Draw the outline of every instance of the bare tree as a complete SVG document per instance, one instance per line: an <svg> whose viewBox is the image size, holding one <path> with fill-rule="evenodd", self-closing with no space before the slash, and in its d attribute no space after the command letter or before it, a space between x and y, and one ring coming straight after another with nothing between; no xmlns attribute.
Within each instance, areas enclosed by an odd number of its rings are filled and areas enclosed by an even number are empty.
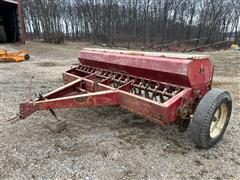
<svg viewBox="0 0 240 180"><path fill-rule="evenodd" d="M132 42L136 43L139 42L146 43L153 42L166 43L177 40L180 41L195 38L206 37L206 43L211 43L223 40L234 35L237 41L239 34L239 29L240 6L238 0L140 0L50 0L23 0L24 6L25 20L27 32L33 38L44 38L45 41L53 43L61 43L65 37L69 40L88 40L94 43L102 42L112 44L119 42L128 42L128 47Z"/></svg>

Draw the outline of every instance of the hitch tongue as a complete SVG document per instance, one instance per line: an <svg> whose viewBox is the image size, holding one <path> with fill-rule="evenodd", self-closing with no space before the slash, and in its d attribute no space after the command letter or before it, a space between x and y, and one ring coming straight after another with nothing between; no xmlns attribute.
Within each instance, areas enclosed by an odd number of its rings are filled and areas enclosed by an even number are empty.
<svg viewBox="0 0 240 180"><path fill-rule="evenodd" d="M7 122L11 122L11 124L13 124L21 120L25 119L29 116L36 111L32 104L30 102L28 103L24 103L20 104L20 113L6 120Z"/></svg>

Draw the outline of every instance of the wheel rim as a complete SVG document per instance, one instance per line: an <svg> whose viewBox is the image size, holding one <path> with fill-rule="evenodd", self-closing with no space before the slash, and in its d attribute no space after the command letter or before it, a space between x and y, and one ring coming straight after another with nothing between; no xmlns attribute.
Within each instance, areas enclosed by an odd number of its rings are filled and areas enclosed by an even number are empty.
<svg viewBox="0 0 240 180"><path fill-rule="evenodd" d="M228 108L226 104L225 103L221 103L215 113L212 120L210 127L210 137L212 138L214 138L218 137L221 133L226 123L227 119L228 112Z"/></svg>

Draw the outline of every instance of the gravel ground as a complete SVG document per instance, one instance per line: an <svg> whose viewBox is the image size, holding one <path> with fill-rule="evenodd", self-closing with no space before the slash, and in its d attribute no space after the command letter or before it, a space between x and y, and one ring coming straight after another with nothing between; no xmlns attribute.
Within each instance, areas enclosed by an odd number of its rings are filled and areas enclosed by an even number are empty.
<svg viewBox="0 0 240 180"><path fill-rule="evenodd" d="M32 57L31 61L19 63L5 63L0 64L0 169L0 179L102 179L240 179L240 151L239 114L240 76L239 71L240 53L232 51L211 52L215 66L214 86L225 89L230 91L233 97L233 111L230 123L223 139L213 148L209 150L200 150L195 148L189 136L189 131L180 134L175 126L167 127L161 127L124 110L114 107L60 110L56 111L59 116L67 120L67 129L59 134L54 134L45 127L46 120L52 118L49 112L44 111L36 113L27 119L12 125L4 121L18 112L18 104L28 99L28 85L30 80L34 75L32 91L45 94L63 84L61 73L78 63L77 58L78 50L89 44L85 43L67 43L63 45L51 45L38 42L29 42L25 45L3 45L9 49L17 49L26 48L30 49Z"/></svg>

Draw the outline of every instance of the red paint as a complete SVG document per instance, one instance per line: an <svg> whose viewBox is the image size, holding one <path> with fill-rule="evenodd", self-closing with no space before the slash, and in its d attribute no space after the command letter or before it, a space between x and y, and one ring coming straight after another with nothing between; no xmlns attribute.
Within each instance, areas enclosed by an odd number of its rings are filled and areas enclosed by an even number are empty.
<svg viewBox="0 0 240 180"><path fill-rule="evenodd" d="M137 55L119 54L115 53L92 51L86 50L80 52L79 60L81 64L95 67L105 69L110 69L114 71L120 72L131 75L164 82L182 85L183 86L191 87L210 82L212 73L212 66L211 62L207 59L198 60L188 59L173 58L161 57L154 57ZM199 76L199 72L202 65L203 65L206 71Z"/></svg>
<svg viewBox="0 0 240 180"><path fill-rule="evenodd" d="M207 59L202 59L198 60L174 58L154 57L100 52L92 51L81 51L79 60L81 64L63 74L63 78L66 84L58 89L47 94L41 99L22 104L20 106L21 118L25 118L38 110L43 110L65 108L78 108L85 107L108 106L116 105L146 118L159 124L170 124L180 119L179 112L179 108L183 106L189 108L189 114L194 112L194 104L198 103L200 98L211 88L212 74L213 70L212 63Z"/></svg>

